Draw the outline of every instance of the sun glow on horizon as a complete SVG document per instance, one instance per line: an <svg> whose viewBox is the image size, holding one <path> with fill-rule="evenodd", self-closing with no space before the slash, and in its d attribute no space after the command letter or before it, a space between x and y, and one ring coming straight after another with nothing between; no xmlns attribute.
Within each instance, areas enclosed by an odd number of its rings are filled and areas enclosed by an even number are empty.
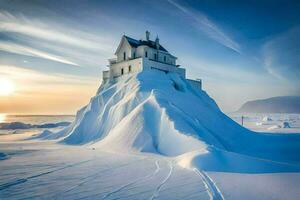
<svg viewBox="0 0 300 200"><path fill-rule="evenodd" d="M6 114L4 113L0 113L0 123L2 123L6 121Z"/></svg>
<svg viewBox="0 0 300 200"><path fill-rule="evenodd" d="M15 86L13 82L9 79L5 78L0 78L0 96L8 96L12 94L15 90Z"/></svg>

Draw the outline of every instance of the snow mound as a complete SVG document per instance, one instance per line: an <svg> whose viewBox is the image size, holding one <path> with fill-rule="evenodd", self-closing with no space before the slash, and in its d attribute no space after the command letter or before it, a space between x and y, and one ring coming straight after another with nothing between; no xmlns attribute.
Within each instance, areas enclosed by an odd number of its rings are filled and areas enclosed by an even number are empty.
<svg viewBox="0 0 300 200"><path fill-rule="evenodd" d="M266 122L273 121L271 117L267 116L266 116L264 117L263 117L262 121Z"/></svg>
<svg viewBox="0 0 300 200"><path fill-rule="evenodd" d="M291 128L290 123L288 122L282 122L280 125L276 124L278 125L274 125L268 128L268 130L278 129L283 128Z"/></svg>
<svg viewBox="0 0 300 200"><path fill-rule="evenodd" d="M261 126L265 124L261 122L256 122L257 127L258 126Z"/></svg>
<svg viewBox="0 0 300 200"><path fill-rule="evenodd" d="M189 152L180 156L176 158L177 162L180 166L184 168L195 169L200 169L209 172L209 171L218 172L245 173L270 173L287 172L300 171L300 165L288 165L284 163L277 162L273 162L268 160L251 157L243 155L214 148L210 148L205 151L197 151Z"/></svg>
<svg viewBox="0 0 300 200"><path fill-rule="evenodd" d="M33 136L30 138L28 139L33 139L50 140L58 140L64 137L69 133L70 129L70 127L63 129L56 132L48 130L44 130L44 131L38 134Z"/></svg>
<svg viewBox="0 0 300 200"><path fill-rule="evenodd" d="M271 130L283 128L279 125L274 125L270 127L269 126L268 130Z"/></svg>
<svg viewBox="0 0 300 200"><path fill-rule="evenodd" d="M205 91L193 88L186 80L175 74L152 70L148 70L140 73L124 76L113 82L102 84L94 97L92 97L89 104L78 111L75 121L66 129L54 135L59 138L61 143L77 145L88 144L96 148L103 148L120 152L129 151L152 152L170 156L176 156L196 150L205 150L213 148L267 158L275 158L278 152L278 159L285 158L286 153L300 149L300 137L296 133L292 136L286 135L272 135L252 132L236 123L223 113ZM288 159L299 159L296 154L288 154Z"/></svg>

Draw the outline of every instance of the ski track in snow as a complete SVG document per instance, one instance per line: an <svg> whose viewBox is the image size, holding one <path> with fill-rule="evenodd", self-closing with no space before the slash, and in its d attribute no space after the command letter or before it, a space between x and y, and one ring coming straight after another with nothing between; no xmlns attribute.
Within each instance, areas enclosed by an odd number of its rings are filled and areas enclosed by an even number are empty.
<svg viewBox="0 0 300 200"><path fill-rule="evenodd" d="M202 178L203 182L206 186L207 188L209 193L210 199L215 200L224 200L224 198L221 192L218 187L217 187L215 183L206 173L202 171L200 172L198 169L194 168L193 171Z"/></svg>
<svg viewBox="0 0 300 200"><path fill-rule="evenodd" d="M92 174L84 178L83 177L83 181L74 186L73 186L67 190L63 192L65 193L64 194L68 193L81 186L87 183L89 183L90 180L94 179L99 175L105 173L103 172L107 172L111 170L111 169L109 166L108 168L100 171L94 174ZM137 163L135 162L137 161L133 162L126 163L114 168L115 169L116 169L128 166L132 164ZM58 194L54 196L53 199L58 199L60 195L61 194ZM145 160L145 158L138 160L139 161Z"/></svg>
<svg viewBox="0 0 300 200"><path fill-rule="evenodd" d="M0 191L3 190L10 188L10 187L24 183L31 179L37 178L42 176L46 175L62 170L72 167L80 165L88 162L92 160L87 160L85 161L78 162L71 164L70 164L60 168L45 172L35 175L24 178L23 178L6 183L0 185Z"/></svg>
<svg viewBox="0 0 300 200"><path fill-rule="evenodd" d="M150 179L157 174L160 170L159 161L156 161L155 164L156 166L156 170L152 173L147 175L147 176L139 178L134 181L130 182L129 183L124 185L113 191L105 195L104 195L102 199L106 199L112 195L113 195L126 188L139 182L145 181Z"/></svg>
<svg viewBox="0 0 300 200"><path fill-rule="evenodd" d="M169 171L169 172L167 176L158 186L155 190L153 194L150 199L151 200L152 200L156 199L159 195L159 193L162 187L168 180L170 178L173 171L173 165L170 161L169 163L170 170Z"/></svg>

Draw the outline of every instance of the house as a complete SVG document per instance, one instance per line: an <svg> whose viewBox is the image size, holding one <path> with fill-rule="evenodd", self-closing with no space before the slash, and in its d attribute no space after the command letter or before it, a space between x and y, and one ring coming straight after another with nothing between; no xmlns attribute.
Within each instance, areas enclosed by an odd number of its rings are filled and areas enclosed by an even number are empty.
<svg viewBox="0 0 300 200"><path fill-rule="evenodd" d="M150 32L146 30L146 35L145 40L137 40L124 35L123 35L118 47L115 53L116 58L109 59L109 70L103 72L103 82L107 82L111 80L114 80L123 75L133 73L139 72L145 70L158 70L162 71L166 73L172 72L176 73L183 78L186 79L186 74L185 69L176 64L177 58L166 50L159 42L159 38L156 37L155 41L150 40ZM201 81L194 81L190 80L192 81L192 85L198 87L196 88L201 88Z"/></svg>

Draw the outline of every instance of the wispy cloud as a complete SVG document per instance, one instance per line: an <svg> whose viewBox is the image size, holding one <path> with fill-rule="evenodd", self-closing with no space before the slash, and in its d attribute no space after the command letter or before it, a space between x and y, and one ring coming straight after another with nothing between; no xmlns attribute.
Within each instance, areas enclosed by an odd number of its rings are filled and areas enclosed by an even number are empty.
<svg viewBox="0 0 300 200"><path fill-rule="evenodd" d="M193 20L194 20L193 26L197 29L204 33L209 37L214 40L226 47L233 50L238 53L241 53L241 49L240 45L225 33L218 25L208 18L209 17L199 11L192 11L192 10L185 7L173 0L168 0L168 2L174 6Z"/></svg>
<svg viewBox="0 0 300 200"><path fill-rule="evenodd" d="M47 59L50 60L66 64L77 66L79 66L79 65L73 62L59 56L55 55L42 51L32 48L22 45L9 42L0 41L0 50L12 53L29 56Z"/></svg>
<svg viewBox="0 0 300 200"><path fill-rule="evenodd" d="M99 37L89 33L80 31L75 29L71 29L64 26L62 27L57 24L53 24L49 21L46 23L42 21L35 19L30 19L26 17L21 14L17 15L13 15L5 10L0 13L0 32L7 32L18 33L37 38L45 40L78 47L87 49L92 50L106 50L107 45L109 45L106 38Z"/></svg>
<svg viewBox="0 0 300 200"><path fill-rule="evenodd" d="M263 45L262 50L264 66L267 71L272 75L280 79L289 81L298 80L299 82L300 72L300 58L299 56L300 42L298 38L300 34L300 27L295 27L281 34L276 36L269 40Z"/></svg>
<svg viewBox="0 0 300 200"><path fill-rule="evenodd" d="M105 35L102 33L84 32L77 28L70 27L66 21L58 22L47 21L25 16L21 13L13 14L9 12L0 10L0 32L10 38L10 41L4 41L0 39L0 50L8 52L37 57L75 66L97 66L112 50L112 37Z"/></svg>

